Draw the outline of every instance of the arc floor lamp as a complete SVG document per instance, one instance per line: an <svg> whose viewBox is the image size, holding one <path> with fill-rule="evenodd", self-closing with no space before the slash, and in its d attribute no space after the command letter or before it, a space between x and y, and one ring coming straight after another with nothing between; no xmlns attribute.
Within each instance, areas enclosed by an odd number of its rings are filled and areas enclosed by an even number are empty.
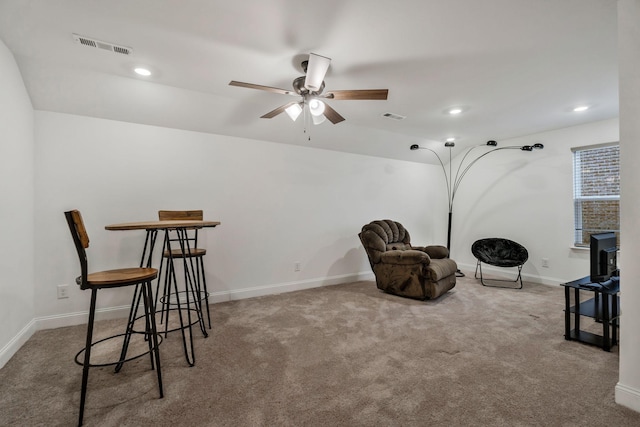
<svg viewBox="0 0 640 427"><path fill-rule="evenodd" d="M472 166L481 159L486 156L497 151L513 149L530 152L536 149L543 149L544 145L540 143L536 143L532 145L514 146L498 147L496 141L490 140L485 144L481 144L468 148L464 154L453 176L452 155L452 148L456 146L454 142L447 142L443 145L449 149L449 155L448 170L438 153L432 149L414 144L410 146L410 150L414 150L423 149L432 152L437 158L442 168L445 178L445 184L447 188L448 200L448 220L447 243L447 249L451 250L451 237L453 206L456 193L463 179ZM469 157L472 151L480 147L493 147L488 151L484 152L475 157ZM455 273L459 278L465 275L459 270Z"/></svg>

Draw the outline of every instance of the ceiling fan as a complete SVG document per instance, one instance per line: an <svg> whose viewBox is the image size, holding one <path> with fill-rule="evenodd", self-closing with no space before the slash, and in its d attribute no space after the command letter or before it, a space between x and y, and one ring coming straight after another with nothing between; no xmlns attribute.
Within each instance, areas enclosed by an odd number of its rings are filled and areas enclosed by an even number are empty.
<svg viewBox="0 0 640 427"><path fill-rule="evenodd" d="M292 96L301 97L301 100L289 102L265 114L260 118L272 118L285 111L294 122L307 106L314 124L319 124L325 121L325 118L335 124L345 120L339 113L323 101L324 99L341 100L386 100L388 95L388 89L342 90L335 90L322 94L325 87L324 78L329 67L331 59L317 54L311 53L308 60L301 62L302 68L306 75L296 78L293 82L293 91L272 87L236 81L231 81L228 85L267 91Z"/></svg>

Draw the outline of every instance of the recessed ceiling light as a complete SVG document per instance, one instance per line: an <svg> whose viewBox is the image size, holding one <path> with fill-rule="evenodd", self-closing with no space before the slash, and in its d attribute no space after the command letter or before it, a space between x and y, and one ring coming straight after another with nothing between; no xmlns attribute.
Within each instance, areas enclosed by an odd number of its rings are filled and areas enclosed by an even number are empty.
<svg viewBox="0 0 640 427"><path fill-rule="evenodd" d="M471 109L468 105L464 105L458 104L456 105L451 105L447 107L441 111L441 114L446 115L456 115L465 114Z"/></svg>
<svg viewBox="0 0 640 427"><path fill-rule="evenodd" d="M446 142L453 142L457 139L454 137L450 137L446 139Z"/></svg>
<svg viewBox="0 0 640 427"><path fill-rule="evenodd" d="M134 72L142 76L149 76L151 75L151 71L145 68L139 67L138 67L134 69Z"/></svg>
<svg viewBox="0 0 640 427"><path fill-rule="evenodd" d="M578 106L573 109L574 112L581 112L585 111L589 109L589 106Z"/></svg>

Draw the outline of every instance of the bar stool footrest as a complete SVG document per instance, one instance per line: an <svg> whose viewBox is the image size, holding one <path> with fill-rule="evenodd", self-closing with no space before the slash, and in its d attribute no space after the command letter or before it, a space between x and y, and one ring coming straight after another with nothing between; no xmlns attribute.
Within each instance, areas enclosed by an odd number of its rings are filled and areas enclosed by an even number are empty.
<svg viewBox="0 0 640 427"><path fill-rule="evenodd" d="M101 367L112 366L120 364L134 360L147 355L156 348L152 346L151 351L146 347L144 352L127 358L122 360L118 360L113 362L97 363L95 364L89 363L88 367ZM104 342L118 338L123 337L127 335L126 333L121 333L111 336L110 336L94 342L91 345L92 348L97 345ZM83 348L75 355L74 359L76 364L82 366L85 364L79 360L80 355L83 355L87 348ZM162 343L163 339L162 335L159 333L157 333L158 341L158 346ZM147 333L138 331L132 331L131 334L143 334L148 335Z"/></svg>
<svg viewBox="0 0 640 427"><path fill-rule="evenodd" d="M181 307L179 310L177 307L175 308L164 309L166 315L166 311L184 311L188 310L196 313L196 314L190 324L186 324L183 326L177 326L171 329L168 329L165 331L162 331L163 335L165 332L167 333L181 330L182 329L187 329L195 325L199 324L199 320L198 315L199 310L195 308L191 308ZM164 320L157 320L158 325L164 325ZM159 311L156 315L157 316L161 314Z"/></svg>
<svg viewBox="0 0 640 427"><path fill-rule="evenodd" d="M171 293L163 296L158 300L163 304L167 304L171 306L178 305L178 301L176 298L176 292ZM205 291L200 291L198 296L198 298L190 298L189 303L190 305L196 302L200 302L206 300L208 296ZM186 297L182 298L181 295L186 295L187 291L178 291L178 297L181 305L187 305ZM190 291L191 297L195 293Z"/></svg>

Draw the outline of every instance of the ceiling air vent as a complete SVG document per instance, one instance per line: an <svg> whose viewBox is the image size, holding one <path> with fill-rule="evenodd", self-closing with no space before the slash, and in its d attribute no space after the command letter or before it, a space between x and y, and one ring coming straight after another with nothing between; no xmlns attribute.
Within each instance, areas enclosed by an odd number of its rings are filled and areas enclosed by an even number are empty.
<svg viewBox="0 0 640 427"><path fill-rule="evenodd" d="M383 116L384 117L395 120L402 120L406 118L406 116L399 115L397 114L386 112L388 113L384 113Z"/></svg>
<svg viewBox="0 0 640 427"><path fill-rule="evenodd" d="M79 35L74 33L73 37L76 42L82 45L101 49L121 54L128 55L133 54L133 49L129 47L118 45L111 43Z"/></svg>

